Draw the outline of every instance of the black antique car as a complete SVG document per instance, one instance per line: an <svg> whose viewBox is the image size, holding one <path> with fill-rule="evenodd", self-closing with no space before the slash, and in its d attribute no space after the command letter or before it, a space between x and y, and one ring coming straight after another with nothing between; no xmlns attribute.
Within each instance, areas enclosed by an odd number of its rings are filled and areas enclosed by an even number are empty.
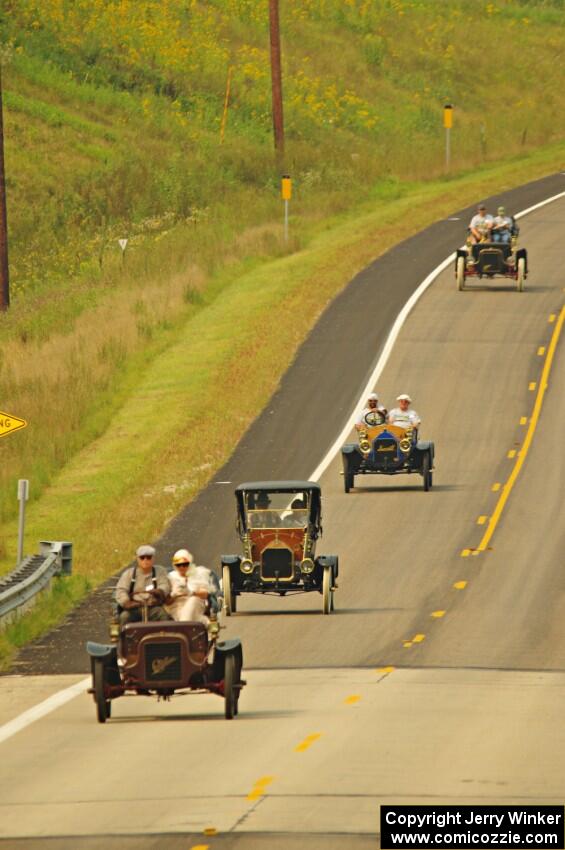
<svg viewBox="0 0 565 850"><path fill-rule="evenodd" d="M458 291L466 289L466 281L470 279L491 279L495 277L503 277L515 280L517 291L523 291L528 272L527 252L525 248L517 249L517 227L515 227L510 243L484 241L474 244L468 241L464 248L457 249L455 264L455 274Z"/></svg>
<svg viewBox="0 0 565 850"><path fill-rule="evenodd" d="M358 430L358 443L347 443L342 448L344 491L348 494L354 486L356 475L378 474L393 475L409 473L418 473L422 475L424 491L432 488L432 475L434 460L434 442L419 440L415 429L386 424L372 424L378 420L378 413L369 412L365 418L365 427Z"/></svg>
<svg viewBox="0 0 565 850"><path fill-rule="evenodd" d="M240 692L245 683L241 677L243 662L242 646L239 639L219 640L219 623L212 613L209 625L198 622L167 621L129 623L121 627L115 621L111 626L111 641L108 645L88 641L87 648L91 664L92 686L88 691L93 695L98 722L103 723L110 717L112 700L124 696L154 696L167 701L171 696L199 692L215 693L223 698L225 717L230 720L237 714Z"/></svg>
<svg viewBox="0 0 565 850"><path fill-rule="evenodd" d="M277 481L272 482L253 482L241 484L235 491L237 510L237 530L243 546L243 554L223 555L221 561L225 612L228 616L237 610L238 597L245 593L273 594L284 595L316 591L322 595L322 612L327 615L334 609L334 593L338 572L338 557L334 555L315 556L316 540L322 535L321 516L321 490L318 484L308 481Z"/></svg>

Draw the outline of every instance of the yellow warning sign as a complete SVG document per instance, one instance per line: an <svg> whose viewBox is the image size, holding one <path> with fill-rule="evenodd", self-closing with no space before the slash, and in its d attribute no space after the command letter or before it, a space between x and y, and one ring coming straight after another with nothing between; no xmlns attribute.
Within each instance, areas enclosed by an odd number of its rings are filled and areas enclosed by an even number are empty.
<svg viewBox="0 0 565 850"><path fill-rule="evenodd" d="M9 433L23 428L27 426L27 421L7 413L0 411L0 437L2 437Z"/></svg>

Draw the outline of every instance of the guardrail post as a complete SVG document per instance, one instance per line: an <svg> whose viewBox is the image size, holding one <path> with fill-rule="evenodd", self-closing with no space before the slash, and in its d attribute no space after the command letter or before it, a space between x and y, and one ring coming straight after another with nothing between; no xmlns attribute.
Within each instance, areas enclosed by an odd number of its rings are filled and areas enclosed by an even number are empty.
<svg viewBox="0 0 565 850"><path fill-rule="evenodd" d="M25 520L25 504L29 496L29 480L25 479L19 479L18 484L17 497L19 501L19 516L18 537L17 560L17 566L21 563L23 559Z"/></svg>

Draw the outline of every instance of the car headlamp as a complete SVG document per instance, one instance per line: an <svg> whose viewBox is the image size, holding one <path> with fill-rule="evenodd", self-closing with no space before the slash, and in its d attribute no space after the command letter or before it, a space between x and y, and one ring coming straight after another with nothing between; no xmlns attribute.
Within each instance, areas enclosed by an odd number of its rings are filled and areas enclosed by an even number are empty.
<svg viewBox="0 0 565 850"><path fill-rule="evenodd" d="M240 563L240 567L241 571L245 574L249 574L253 572L253 562L247 558L243 558Z"/></svg>
<svg viewBox="0 0 565 850"><path fill-rule="evenodd" d="M409 453L411 448L411 440L407 437L402 438L399 443L400 450L404 453Z"/></svg>
<svg viewBox="0 0 565 850"><path fill-rule="evenodd" d="M314 561L310 558L305 558L301 564L301 571L306 574L310 574L314 571L315 567Z"/></svg>
<svg viewBox="0 0 565 850"><path fill-rule="evenodd" d="M368 439L365 437L366 438L361 438L359 442L359 446L360 450L364 453L369 453L371 449L371 445Z"/></svg>

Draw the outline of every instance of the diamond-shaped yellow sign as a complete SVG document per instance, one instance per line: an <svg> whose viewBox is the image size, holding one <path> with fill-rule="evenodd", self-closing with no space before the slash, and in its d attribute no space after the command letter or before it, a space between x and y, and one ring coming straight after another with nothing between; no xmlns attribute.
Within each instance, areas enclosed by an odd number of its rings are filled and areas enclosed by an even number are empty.
<svg viewBox="0 0 565 850"><path fill-rule="evenodd" d="M0 411L0 437L12 432L23 428L27 426L27 421L7 413Z"/></svg>

